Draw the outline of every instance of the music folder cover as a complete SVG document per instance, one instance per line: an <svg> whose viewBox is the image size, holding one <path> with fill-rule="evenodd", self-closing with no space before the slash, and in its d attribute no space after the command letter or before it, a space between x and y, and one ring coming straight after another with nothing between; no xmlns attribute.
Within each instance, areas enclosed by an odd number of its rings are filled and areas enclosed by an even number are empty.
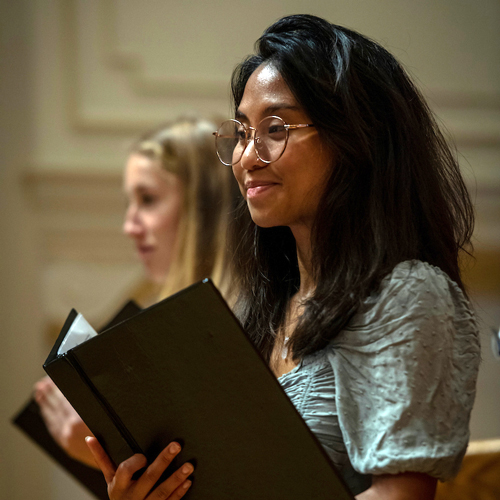
<svg viewBox="0 0 500 500"><path fill-rule="evenodd" d="M66 350L63 345L72 346L69 333L79 314L73 310L43 367L97 438L113 461L118 464L135 453L144 453L150 463L169 442L176 440L184 447L166 472L171 473L186 461L194 463L193 483L185 498L193 500L248 500L263 499L284 500L325 499L348 500L353 498L338 475L328 456L305 423L211 281L204 280L142 311L96 336Z"/></svg>

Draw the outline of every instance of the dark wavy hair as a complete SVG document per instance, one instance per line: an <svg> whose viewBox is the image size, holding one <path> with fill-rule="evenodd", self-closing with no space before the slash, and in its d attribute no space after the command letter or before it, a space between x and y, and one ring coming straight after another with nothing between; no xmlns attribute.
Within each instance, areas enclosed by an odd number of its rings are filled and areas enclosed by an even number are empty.
<svg viewBox="0 0 500 500"><path fill-rule="evenodd" d="M322 348L345 327L368 295L377 290L382 279L400 262L417 258L440 268L464 290L458 263L459 251L469 248L474 219L472 206L453 150L449 147L424 99L396 59L377 43L355 32L310 15L293 15L281 19L268 28L256 43L256 53L243 61L233 72L232 87L235 109L240 105L248 78L261 64L271 64L278 70L298 102L309 116L325 144L330 145L336 154L312 230L313 272L317 287L309 301L289 343L295 360ZM242 203L237 212L231 243L234 256L234 272L241 292L235 308L244 327L264 356L268 360L277 334L284 324L289 300L299 288L300 280L294 238L287 227L261 228L252 223L246 203Z"/></svg>

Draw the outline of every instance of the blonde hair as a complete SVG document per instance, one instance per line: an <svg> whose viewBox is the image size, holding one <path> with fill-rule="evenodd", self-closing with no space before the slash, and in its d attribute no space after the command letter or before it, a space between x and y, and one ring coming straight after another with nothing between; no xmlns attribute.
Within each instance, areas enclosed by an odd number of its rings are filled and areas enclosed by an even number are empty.
<svg viewBox="0 0 500 500"><path fill-rule="evenodd" d="M203 278L210 277L222 293L228 298L231 282L227 270L226 232L237 190L230 167L221 164L216 155L213 133L217 127L214 123L200 118L186 117L165 125L143 136L131 149L130 153L139 154L160 162L161 167L178 176L182 183L184 192L183 205L171 264L168 271L165 283L161 290L160 299L168 296Z"/></svg>

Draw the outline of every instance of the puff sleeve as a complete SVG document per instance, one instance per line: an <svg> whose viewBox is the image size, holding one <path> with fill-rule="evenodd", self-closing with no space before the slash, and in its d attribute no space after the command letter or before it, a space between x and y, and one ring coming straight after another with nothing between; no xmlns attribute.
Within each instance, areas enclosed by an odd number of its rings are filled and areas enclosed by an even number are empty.
<svg viewBox="0 0 500 500"><path fill-rule="evenodd" d="M336 401L339 423L349 457L354 469L363 474L394 474L410 471L426 473L441 480L446 480L457 472L466 449L469 437L469 419L475 395L475 387L480 356L480 349L477 325L469 305L460 288L439 269L422 262L412 261L399 264L383 282L379 294L368 300L349 325L330 345L328 358L335 375Z"/></svg>

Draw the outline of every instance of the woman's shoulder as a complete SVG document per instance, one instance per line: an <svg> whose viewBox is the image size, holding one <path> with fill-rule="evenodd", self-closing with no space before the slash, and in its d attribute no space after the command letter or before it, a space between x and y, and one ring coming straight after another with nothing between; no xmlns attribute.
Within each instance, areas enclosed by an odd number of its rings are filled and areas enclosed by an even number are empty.
<svg viewBox="0 0 500 500"><path fill-rule="evenodd" d="M472 310L470 303L461 288L441 269L426 262L415 260L409 260L397 264L389 274L382 280L378 290L367 298L364 302L368 309L377 305L390 311L395 307L404 306L421 309L430 306L433 310L440 309L452 309L457 310L461 309Z"/></svg>
<svg viewBox="0 0 500 500"><path fill-rule="evenodd" d="M389 292L400 291L418 292L423 291L427 293L448 293L449 287L460 289L458 285L448 277L446 273L439 268L423 261L417 260L409 260L398 263L393 269L381 282L379 293L381 294Z"/></svg>
<svg viewBox="0 0 500 500"><path fill-rule="evenodd" d="M428 328L437 326L444 322L451 323L459 336L477 336L477 324L472 306L462 290L447 274L437 267L422 261L412 260L399 263L381 282L378 290L365 299L362 305L345 330L339 336L339 340L350 338L350 341L356 341L353 332L358 331L361 335L359 341L373 341L375 337L384 336L397 329L402 329L409 334L410 330L424 325Z"/></svg>
<svg viewBox="0 0 500 500"><path fill-rule="evenodd" d="M442 270L425 262L407 261L399 264L385 277L376 293L369 297L347 327L330 343L328 355L335 377L340 424L346 437L346 445L354 468L363 473L394 474L408 470L423 472L444 480L457 472L468 438L468 421L474 398L480 355L478 328L472 309L464 293ZM364 423L362 427L357 426L360 420Z"/></svg>

